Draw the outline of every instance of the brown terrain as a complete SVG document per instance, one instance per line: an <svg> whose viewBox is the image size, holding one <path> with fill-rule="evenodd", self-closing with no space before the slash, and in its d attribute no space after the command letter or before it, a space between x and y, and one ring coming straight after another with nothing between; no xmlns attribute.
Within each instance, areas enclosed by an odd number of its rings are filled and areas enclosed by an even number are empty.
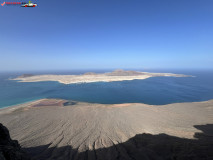
<svg viewBox="0 0 213 160"><path fill-rule="evenodd" d="M88 160L98 159L103 160L113 160L120 159L120 160L145 159L212 159L213 139L213 101L198 102L190 103L180 103L156 106L136 103L107 105L103 104L96 104L62 100L58 99L44 99L31 102L25 104L7 108L0 110L0 122L8 128L12 138L18 140L21 145L24 149L33 159L40 160L56 159L66 160L70 159L79 160L87 159Z"/></svg>

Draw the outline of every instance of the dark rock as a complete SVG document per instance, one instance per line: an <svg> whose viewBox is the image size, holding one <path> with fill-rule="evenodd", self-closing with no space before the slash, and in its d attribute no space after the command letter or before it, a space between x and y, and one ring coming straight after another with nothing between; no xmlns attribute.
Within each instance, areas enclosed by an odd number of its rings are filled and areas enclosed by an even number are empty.
<svg viewBox="0 0 213 160"><path fill-rule="evenodd" d="M31 77L35 75L32 74L24 74L18 77L19 78Z"/></svg>
<svg viewBox="0 0 213 160"><path fill-rule="evenodd" d="M30 160L30 158L21 148L17 140L12 140L9 133L8 129L0 123L0 160Z"/></svg>
<svg viewBox="0 0 213 160"><path fill-rule="evenodd" d="M96 73L92 72L88 72L86 73L82 74L84 75L98 75Z"/></svg>
<svg viewBox="0 0 213 160"><path fill-rule="evenodd" d="M144 73L136 71L127 71L119 69L112 72L104 74L106 75L111 76L133 76L144 75Z"/></svg>

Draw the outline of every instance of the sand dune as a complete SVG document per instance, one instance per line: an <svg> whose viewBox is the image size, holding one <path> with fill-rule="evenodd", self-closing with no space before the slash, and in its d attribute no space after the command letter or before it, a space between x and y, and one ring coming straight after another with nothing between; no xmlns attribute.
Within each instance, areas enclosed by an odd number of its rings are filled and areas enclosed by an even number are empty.
<svg viewBox="0 0 213 160"><path fill-rule="evenodd" d="M68 146L80 153L90 150L95 150L114 146L127 141L137 134L147 133L156 134L164 133L172 136L188 138L193 138L195 132L201 132L192 126L197 125L213 124L213 101L189 103L182 103L154 106L143 104L125 104L113 105L95 104L53 99L43 99L41 100L32 102L17 106L19 107L8 108L0 110L0 122L7 126L13 139L17 139L24 148L31 148L41 146L48 146L48 148L67 148ZM60 157L58 151L51 150L39 152L39 156L44 156L54 160L54 156Z"/></svg>
<svg viewBox="0 0 213 160"><path fill-rule="evenodd" d="M166 76L177 77L186 77L187 75L180 74L164 73L150 73L146 72L130 71L119 70L115 70L114 72L98 74L90 72L80 75L36 75L26 74L11 80L17 80L21 82L31 82L50 81L57 81L60 83L68 84L79 83L84 83L99 82L103 82L122 81L127 80L146 79L152 77Z"/></svg>

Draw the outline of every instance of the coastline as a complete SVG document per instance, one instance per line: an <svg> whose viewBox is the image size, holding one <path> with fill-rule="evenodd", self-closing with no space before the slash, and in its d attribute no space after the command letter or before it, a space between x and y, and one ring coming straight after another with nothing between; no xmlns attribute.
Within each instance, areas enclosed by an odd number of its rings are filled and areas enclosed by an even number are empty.
<svg viewBox="0 0 213 160"><path fill-rule="evenodd" d="M0 114L5 111L9 111L7 112L12 111L13 111L20 108L23 108L34 103L37 103L39 101L45 99L43 98L41 99L36 99L24 102L20 103L19 103L12 105L5 106L0 108Z"/></svg>
<svg viewBox="0 0 213 160"><path fill-rule="evenodd" d="M32 102L42 99L46 99L44 98L37 98L27 101L22 102L10 105L5 105L7 106L0 107L0 110L3 109L10 107L15 107L19 105L21 105Z"/></svg>
<svg viewBox="0 0 213 160"><path fill-rule="evenodd" d="M65 100L63 101L67 102L71 101L80 103L85 104L95 105L100 104L100 105L113 106L111 107L116 106L116 107L123 106L128 106L136 104L142 105L146 105L150 107L155 106L164 106L178 104L185 104L202 103L207 103L213 101L213 99L205 100L201 101L197 101L181 102L177 102L165 104L149 104L137 102L133 103L132 102L128 103L129 102L125 103L114 103L108 104L92 102L81 101L75 100L71 100L60 98L38 98L40 99L36 99L19 103L2 107L0 109L0 113L1 115L1 111L9 109L7 110L15 110L21 108L23 108L27 106L31 106L31 104L41 102L39 101L46 100Z"/></svg>

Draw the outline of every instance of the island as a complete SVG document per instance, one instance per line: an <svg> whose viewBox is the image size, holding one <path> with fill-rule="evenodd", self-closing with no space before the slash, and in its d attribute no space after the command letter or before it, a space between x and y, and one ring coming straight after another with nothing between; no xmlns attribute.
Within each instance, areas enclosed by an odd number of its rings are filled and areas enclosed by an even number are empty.
<svg viewBox="0 0 213 160"><path fill-rule="evenodd" d="M116 81L135 80L139 80L146 79L152 77L158 77L162 76L171 77L188 77L190 76L181 74L165 73L152 73L146 72L132 71L118 70L114 70L116 71L106 73L102 73L98 74L93 72L90 72L79 75L36 75L28 74L22 75L16 78L15 78L11 80L16 80L20 82L32 82L51 81L57 81L60 83L66 84L81 83L101 82L111 82Z"/></svg>

